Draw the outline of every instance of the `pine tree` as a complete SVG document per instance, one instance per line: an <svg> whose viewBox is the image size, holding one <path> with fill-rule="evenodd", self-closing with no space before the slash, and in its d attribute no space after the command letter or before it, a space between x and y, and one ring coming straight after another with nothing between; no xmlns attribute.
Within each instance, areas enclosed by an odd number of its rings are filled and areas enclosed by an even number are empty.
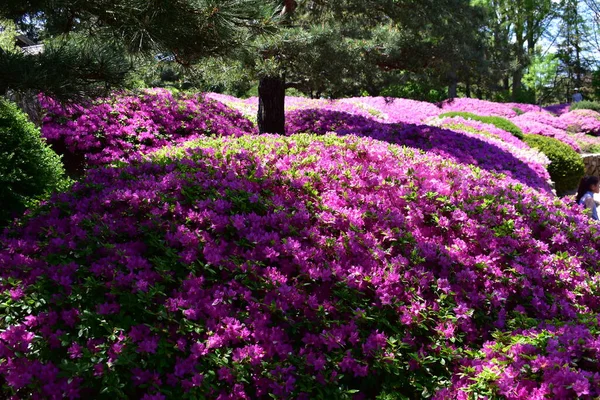
<svg viewBox="0 0 600 400"><path fill-rule="evenodd" d="M129 67L125 54L151 54L166 50L172 52L179 63L188 65L208 55L225 54L247 42L254 33L264 30L270 19L272 10L267 2L256 0L171 0L158 2L141 0L92 0L86 1L64 0L4 0L0 5L0 16L17 22L23 28L29 28L48 44L43 54L32 55L0 53L0 94L7 91L38 90L63 98L71 98L83 93L96 93L122 84Z"/></svg>

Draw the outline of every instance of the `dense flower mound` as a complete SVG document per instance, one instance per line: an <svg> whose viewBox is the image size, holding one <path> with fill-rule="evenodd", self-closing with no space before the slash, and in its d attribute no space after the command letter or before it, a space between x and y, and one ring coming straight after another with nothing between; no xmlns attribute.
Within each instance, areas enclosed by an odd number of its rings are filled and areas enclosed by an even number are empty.
<svg viewBox="0 0 600 400"><path fill-rule="evenodd" d="M547 158L537 151L531 149L523 143L518 144L511 139L506 142L495 137L463 129L458 131L423 125L387 124L351 114L320 109L298 110L289 113L287 119L287 134L309 132L321 134L332 132L342 135L352 134L412 147L445 157L457 162L469 165L476 165L483 169L504 174L513 179L540 190L551 191L549 184L550 177L545 167L549 162ZM500 136L499 130L491 130Z"/></svg>
<svg viewBox="0 0 600 400"><path fill-rule="evenodd" d="M561 103L563 104L558 104L544 107L544 110L556 115L559 116L565 113L569 112L570 107L570 103Z"/></svg>
<svg viewBox="0 0 600 400"><path fill-rule="evenodd" d="M485 343L481 351L476 352L474 357L463 360L460 369L463 373L454 375L452 388L438 392L435 398L440 399L463 399L486 396L493 398L542 400L550 398L563 399L573 398L590 399L600 397L600 369L597 361L600 357L600 335L597 318L593 318L586 324L574 324L558 326L547 325L542 328L530 329L517 334L511 333L496 334L495 340Z"/></svg>
<svg viewBox="0 0 600 400"><path fill-rule="evenodd" d="M534 122L550 126L551 127L562 130L567 131L568 125L566 121L547 112L527 112L511 119L511 121L518 125L518 123L525 123Z"/></svg>
<svg viewBox="0 0 600 400"><path fill-rule="evenodd" d="M470 112L478 115L491 116L497 116L509 118L517 116L517 112L513 109L511 105L504 103L499 103L471 98L456 98L445 101L442 105L443 112L454 111L459 111Z"/></svg>
<svg viewBox="0 0 600 400"><path fill-rule="evenodd" d="M569 132L580 132L588 134L599 135L600 133L600 113L592 110L580 109L582 110L575 110L561 115L560 118L567 124Z"/></svg>
<svg viewBox="0 0 600 400"><path fill-rule="evenodd" d="M142 154L153 151L170 143L185 141L200 135L235 136L256 132L251 123L237 112L219 102L203 98L201 95L172 95L169 91L156 89L138 94L124 93L116 94L109 98L98 100L89 105L75 105L64 107L50 98L42 98L42 105L48 110L42 128L42 134L60 153L64 154L67 163L75 163L77 169L86 166L106 164L116 160L124 161Z"/></svg>
<svg viewBox="0 0 600 400"><path fill-rule="evenodd" d="M95 398L112 396L147 399L292 397L297 398L370 398L402 395L414 398L447 386L467 350L477 351L499 331L511 331L536 320L570 321L578 314L600 312L596 289L600 233L578 209L566 206L562 201L475 167L455 164L441 157L358 137L296 135L290 138L275 136L203 139L186 151L174 149L152 162L134 162L126 167L93 169L71 192L56 198L29 220L0 237L0 279L4 319L0 320L0 390L5 398Z"/></svg>
<svg viewBox="0 0 600 400"><path fill-rule="evenodd" d="M568 145L576 151L581 153L581 149L574 136L572 136L567 134L566 131L541 123L533 121L521 120L513 119L513 122L525 133L530 134L534 134L551 137L555 138Z"/></svg>
<svg viewBox="0 0 600 400"><path fill-rule="evenodd" d="M340 102L353 104L368 110L379 120L390 123L403 123L418 124L422 123L427 119L439 115L442 110L432 103L407 99L378 97L358 97L339 100Z"/></svg>

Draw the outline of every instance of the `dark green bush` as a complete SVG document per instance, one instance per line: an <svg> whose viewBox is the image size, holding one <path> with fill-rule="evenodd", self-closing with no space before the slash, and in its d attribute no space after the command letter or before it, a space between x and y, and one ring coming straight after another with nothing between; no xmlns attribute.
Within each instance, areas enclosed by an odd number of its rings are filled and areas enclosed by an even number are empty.
<svg viewBox="0 0 600 400"><path fill-rule="evenodd" d="M552 161L548 167L548 171L552 179L555 183L555 187L557 194L561 194L577 188L579 182L585 171L584 163L579 154L568 145L554 138L531 134L526 134L524 140L530 147L539 149L542 152Z"/></svg>
<svg viewBox="0 0 600 400"><path fill-rule="evenodd" d="M457 116L478 121L494 125L498 128L506 131L511 133L516 137L522 140L524 135L521 129L513 123L505 118L496 116L482 116L467 112L454 111L441 114L440 117L455 117Z"/></svg>
<svg viewBox="0 0 600 400"><path fill-rule="evenodd" d="M15 105L0 99L0 226L4 225L13 215L17 215L54 191L66 188L68 183L60 158L45 142L41 137L39 131Z"/></svg>
<svg viewBox="0 0 600 400"><path fill-rule="evenodd" d="M580 109L586 109L593 110L599 112L600 112L600 104L599 102L587 101L579 101L581 102L576 102L571 104L570 107L570 111Z"/></svg>

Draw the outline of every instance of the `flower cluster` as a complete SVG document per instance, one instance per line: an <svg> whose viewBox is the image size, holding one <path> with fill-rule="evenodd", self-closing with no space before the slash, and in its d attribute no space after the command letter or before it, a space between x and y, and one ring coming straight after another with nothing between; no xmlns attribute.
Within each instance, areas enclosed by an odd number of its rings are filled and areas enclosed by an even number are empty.
<svg viewBox="0 0 600 400"><path fill-rule="evenodd" d="M452 387L438 392L435 399L461 399L471 398L476 395L493 398L541 400L551 398L567 398L590 399L600 397L600 372L597 361L600 357L600 335L597 318L591 318L591 326L579 323L559 326L546 325L527 330L518 334L498 333L495 340L485 343L475 357L463 359L459 368L463 373L454 375Z"/></svg>
<svg viewBox="0 0 600 400"><path fill-rule="evenodd" d="M255 131L251 123L237 112L216 101L206 99L201 95L172 95L168 90L154 90L136 94L125 93L116 94L107 99L101 99L89 104L64 106L50 98L40 97L42 105L48 110L43 122L42 134L55 149L64 156L67 162L77 163L75 169L87 166L107 164L116 160L125 161L140 154L151 152L168 144L184 141L201 135L234 136L251 133Z"/></svg>

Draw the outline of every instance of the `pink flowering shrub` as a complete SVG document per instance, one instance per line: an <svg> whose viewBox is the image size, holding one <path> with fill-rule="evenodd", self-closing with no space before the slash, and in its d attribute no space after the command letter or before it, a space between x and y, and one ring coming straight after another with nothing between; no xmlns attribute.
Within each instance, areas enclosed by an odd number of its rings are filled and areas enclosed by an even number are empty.
<svg viewBox="0 0 600 400"><path fill-rule="evenodd" d="M580 132L588 134L599 135L600 133L600 113L592 110L580 109L582 110L575 110L561 115L560 117L568 127L568 130L575 133Z"/></svg>
<svg viewBox="0 0 600 400"><path fill-rule="evenodd" d="M200 140L187 150L168 149L147 162L135 161L126 167L93 169L68 193L56 197L32 217L0 236L0 294L4 317L0 321L0 392L6 398L95 398L111 396L148 399L181 398L342 398L432 394L458 379L455 375L468 352L478 351L486 341L541 320L572 321L578 314L600 312L596 291L599 231L580 210L550 196L473 166L457 164L445 158L358 137L296 135L289 138L267 135ZM589 379L590 393L597 393L596 382ZM589 362L597 369L596 357Z"/></svg>
<svg viewBox="0 0 600 400"><path fill-rule="evenodd" d="M517 114L509 104L503 103L499 103L471 98L455 98L445 101L442 105L443 112L456 111L470 112L478 115L489 116L497 116L509 118L515 117Z"/></svg>
<svg viewBox="0 0 600 400"><path fill-rule="evenodd" d="M508 146L495 138L472 132L458 131L423 125L386 124L356 115L320 109L313 110L300 110L288 113L287 120L287 134L308 133L324 134L330 132L334 132L340 135L358 135L418 149L445 157L459 163L474 165L487 170L505 174L509 177L540 190L551 191L549 183L550 177L545 167L548 162L547 158L533 151L522 142L517 146L516 138L506 139ZM501 134L496 130L488 129L505 138L508 133Z"/></svg>
<svg viewBox="0 0 600 400"><path fill-rule="evenodd" d="M106 99L100 99L88 105L73 105L64 107L50 98L41 98L42 105L46 108L47 114L43 121L42 134L57 151L64 156L65 162L71 171L80 171L87 166L101 165L117 161L126 161L141 154L147 153L171 143L178 143L201 135L234 136L256 132L251 123L238 113L218 102L206 99L201 95L173 95L168 91L159 89L144 92L137 95L129 93L116 94Z"/></svg>

